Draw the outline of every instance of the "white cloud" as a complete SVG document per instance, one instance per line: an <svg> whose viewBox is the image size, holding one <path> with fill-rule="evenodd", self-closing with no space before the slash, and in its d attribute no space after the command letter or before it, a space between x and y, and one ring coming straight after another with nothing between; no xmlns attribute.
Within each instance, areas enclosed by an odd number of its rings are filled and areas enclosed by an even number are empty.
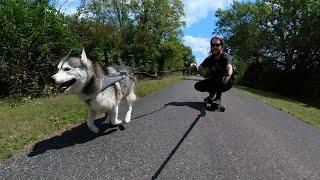
<svg viewBox="0 0 320 180"><path fill-rule="evenodd" d="M191 26L192 24L197 22L202 19L206 18L209 15L207 14L211 14L213 15L215 10L216 11L219 8L224 8L228 6L232 3L233 0L183 0L184 5L185 5L184 9L185 15L184 20L186 21L187 25L187 26Z"/></svg>
<svg viewBox="0 0 320 180"><path fill-rule="evenodd" d="M190 47L197 58L197 62L201 61L207 56L210 49L210 39L208 38L197 37L189 36L185 36L183 39L185 45Z"/></svg>
<svg viewBox="0 0 320 180"><path fill-rule="evenodd" d="M183 40L184 40L185 45L192 47L193 51L199 53L203 55L207 55L209 50L210 50L210 42L209 44L210 39L206 38L196 37L189 36L185 36Z"/></svg>

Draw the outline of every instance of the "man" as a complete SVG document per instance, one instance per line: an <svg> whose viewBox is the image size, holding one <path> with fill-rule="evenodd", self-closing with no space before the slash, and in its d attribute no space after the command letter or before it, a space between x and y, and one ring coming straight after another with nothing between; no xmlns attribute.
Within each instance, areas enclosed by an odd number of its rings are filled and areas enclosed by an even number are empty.
<svg viewBox="0 0 320 180"><path fill-rule="evenodd" d="M209 92L209 96L207 98L207 102L216 104L221 105L221 98L222 92L225 92L231 89L233 82L233 76L232 78L233 69L231 63L232 57L228 54L223 52L223 41L221 37L216 36L211 39L210 43L211 47L211 54L202 62L198 68L199 72L209 71L209 76L205 79L196 83L194 86L197 91L204 92Z"/></svg>

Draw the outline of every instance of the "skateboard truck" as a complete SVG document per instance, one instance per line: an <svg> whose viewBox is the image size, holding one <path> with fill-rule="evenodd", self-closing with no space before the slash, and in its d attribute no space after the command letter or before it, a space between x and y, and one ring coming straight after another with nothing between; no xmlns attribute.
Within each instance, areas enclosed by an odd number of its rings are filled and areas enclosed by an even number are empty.
<svg viewBox="0 0 320 180"><path fill-rule="evenodd" d="M208 98L204 98L204 100L206 103L207 109L210 111L217 111L224 112L225 110L225 106L224 106L220 103L216 103L212 101L209 101Z"/></svg>

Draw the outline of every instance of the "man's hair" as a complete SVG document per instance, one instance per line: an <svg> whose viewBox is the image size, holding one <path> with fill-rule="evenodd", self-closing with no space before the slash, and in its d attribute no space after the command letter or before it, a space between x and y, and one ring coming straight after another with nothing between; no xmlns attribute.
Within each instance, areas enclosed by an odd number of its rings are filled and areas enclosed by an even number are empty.
<svg viewBox="0 0 320 180"><path fill-rule="evenodd" d="M213 37L212 38L210 41L210 45L212 45L212 41L215 39L221 40L220 41L221 46L223 46L223 40L222 36L217 35Z"/></svg>

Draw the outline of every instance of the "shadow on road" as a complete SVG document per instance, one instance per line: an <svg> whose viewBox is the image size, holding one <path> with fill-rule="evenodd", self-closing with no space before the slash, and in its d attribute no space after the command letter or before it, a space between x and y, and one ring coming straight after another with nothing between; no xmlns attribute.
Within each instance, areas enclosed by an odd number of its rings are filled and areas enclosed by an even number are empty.
<svg viewBox="0 0 320 180"><path fill-rule="evenodd" d="M166 103L164 107L171 106L187 106L197 110L200 112L196 118L189 127L185 133L171 152L161 165L154 175L153 174L152 179L156 179L167 164L171 158L175 153L194 127L201 117L205 116L206 113L205 108L205 103L201 102L171 102L167 104Z"/></svg>
<svg viewBox="0 0 320 180"><path fill-rule="evenodd" d="M49 150L54 149L61 149L63 148L72 146L76 144L80 144L85 143L94 139L98 137L107 135L117 131L117 127L121 130L122 130L126 129L121 125L120 126L116 126L109 124L103 124L101 123L105 120L103 119L97 119L99 120L95 120L95 123L99 129L101 133L96 134L91 132L88 128L86 124L87 123L84 123L67 131L66 131L59 135L52 137L49 139L39 142L35 144L32 150L33 151L28 154L28 157L32 157L44 153Z"/></svg>
<svg viewBox="0 0 320 180"><path fill-rule="evenodd" d="M201 114L205 115L206 111L205 112L206 106L207 105L203 102L171 102L167 104L165 104L165 108L167 106L185 106L198 110L200 113Z"/></svg>
<svg viewBox="0 0 320 180"><path fill-rule="evenodd" d="M133 118L130 120L138 119L142 117L150 115L156 112L158 112L167 107L167 105L166 105L161 108L157 110L153 111L149 113L144 114Z"/></svg>
<svg viewBox="0 0 320 180"><path fill-rule="evenodd" d="M171 102L169 103L164 105L164 106L157 110L155 110L151 112L135 117L130 120L138 119L142 117L147 116L160 111L168 106L187 106L200 111L202 114L202 110L205 114L204 108L205 110L206 106L203 102Z"/></svg>

